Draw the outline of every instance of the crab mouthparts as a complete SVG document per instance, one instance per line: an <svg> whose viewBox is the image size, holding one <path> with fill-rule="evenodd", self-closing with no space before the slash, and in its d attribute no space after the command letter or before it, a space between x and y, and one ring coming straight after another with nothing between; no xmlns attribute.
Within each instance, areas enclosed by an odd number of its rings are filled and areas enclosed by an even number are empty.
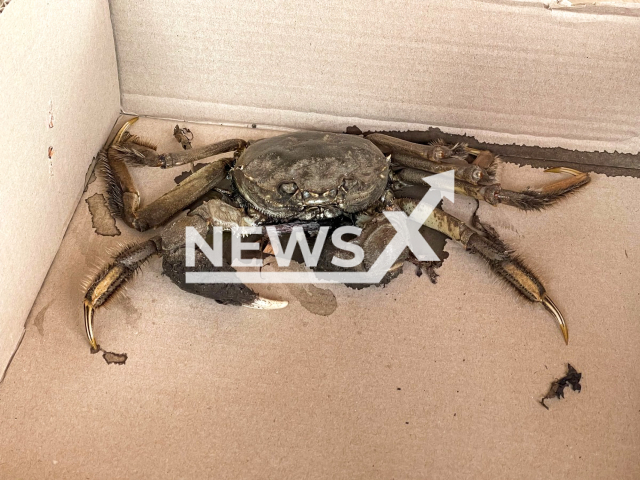
<svg viewBox="0 0 640 480"><path fill-rule="evenodd" d="M302 200L305 206L318 206L334 204L336 203L338 192L334 189L325 192L321 194L316 193L307 191L306 190L302 192Z"/></svg>

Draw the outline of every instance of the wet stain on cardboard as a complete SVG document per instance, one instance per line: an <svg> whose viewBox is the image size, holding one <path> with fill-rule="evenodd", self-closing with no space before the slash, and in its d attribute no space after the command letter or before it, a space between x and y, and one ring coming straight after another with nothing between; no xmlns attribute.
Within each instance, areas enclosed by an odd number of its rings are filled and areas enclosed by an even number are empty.
<svg viewBox="0 0 640 480"><path fill-rule="evenodd" d="M42 308L36 315L33 320L33 324L37 329L40 335L43 336L44 334L44 323L46 311L47 311L52 302L50 302Z"/></svg>
<svg viewBox="0 0 640 480"><path fill-rule="evenodd" d="M141 313L135 306L130 298L126 296L122 296L118 302L118 306L122 308L125 314L125 320L128 325L135 326L138 322L141 317Z"/></svg>
<svg viewBox="0 0 640 480"><path fill-rule="evenodd" d="M90 213L92 217L92 225L96 233L103 236L117 236L121 233L117 227L115 220L112 216L108 208L104 196L101 194L97 193L85 200L88 205Z"/></svg>
<svg viewBox="0 0 640 480"><path fill-rule="evenodd" d="M120 354L112 352L103 351L103 357L107 364L112 364L123 365L127 362L128 357L126 353Z"/></svg>
<svg viewBox="0 0 640 480"><path fill-rule="evenodd" d="M463 143L474 149L483 150L490 150L494 155L498 155L506 162L515 163L519 165L530 165L536 168L546 168L558 166L563 166L584 171L592 171L596 173L603 173L609 176L627 176L640 177L640 165L638 154L599 152L588 152L558 148L552 148L533 146L525 146L513 144L505 145L479 142L474 136L448 134L437 128L431 127L426 131L370 131L362 132L356 125L347 127L346 133L357 135L368 135L372 133L381 133L416 143L427 144L434 141L440 140L450 144Z"/></svg>
<svg viewBox="0 0 640 480"><path fill-rule="evenodd" d="M103 353L103 357L108 365L114 364L119 365L125 365L128 358L128 355L125 353L118 353L106 351L102 349L99 344L96 349L91 348L90 351L91 354L95 354L101 352Z"/></svg>
<svg viewBox="0 0 640 480"><path fill-rule="evenodd" d="M96 180L95 170L93 170L90 175L88 180L87 181L86 188ZM86 189L85 190L86 192Z"/></svg>
<svg viewBox="0 0 640 480"><path fill-rule="evenodd" d="M332 314L337 308L337 299L331 290L317 287L313 285L305 284L288 284L288 291L293 295L306 310L317 315L327 316Z"/></svg>
<svg viewBox="0 0 640 480"><path fill-rule="evenodd" d="M323 316L330 316L337 308L337 300L333 292L329 289L317 287L311 284L286 284L289 293L297 299L301 306L311 313ZM278 271L283 271L302 272L306 271L305 266L293 260L287 268L278 267L274 256L270 260L265 260L265 264L270 266Z"/></svg>

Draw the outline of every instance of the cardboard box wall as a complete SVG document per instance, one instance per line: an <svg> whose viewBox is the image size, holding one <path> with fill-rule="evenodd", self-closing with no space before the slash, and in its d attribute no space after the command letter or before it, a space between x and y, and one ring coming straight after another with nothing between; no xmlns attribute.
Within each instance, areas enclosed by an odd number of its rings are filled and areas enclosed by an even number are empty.
<svg viewBox="0 0 640 480"><path fill-rule="evenodd" d="M69 2L37 0L31 2L15 1L8 5L0 15L0 33L3 43L0 59L0 157L2 168L0 183L0 244L0 376L9 362L23 334L25 321L59 246L83 190L88 165L103 143L120 111L118 76L108 4L102 1Z"/></svg>
<svg viewBox="0 0 640 480"><path fill-rule="evenodd" d="M87 167L108 134L120 110L145 115L208 122L342 131L347 125L357 124L362 129L423 129L435 124L450 132L465 132L485 141L635 153L640 150L640 9L634 4L609 4L586 8L550 8L542 2L509 0L376 2L361 3L322 1L305 4L280 0L252 2L158 1L127 2L123 0L74 2L14 0L0 16L0 30L7 42L0 58L0 157L3 161L3 175L0 181L1 222L0 285L0 371L6 366L22 335L24 323L82 191Z"/></svg>

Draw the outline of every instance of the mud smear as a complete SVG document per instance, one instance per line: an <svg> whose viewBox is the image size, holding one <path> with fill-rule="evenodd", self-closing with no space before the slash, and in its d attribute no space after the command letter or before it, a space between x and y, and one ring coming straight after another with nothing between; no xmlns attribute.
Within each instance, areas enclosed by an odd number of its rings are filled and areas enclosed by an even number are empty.
<svg viewBox="0 0 640 480"><path fill-rule="evenodd" d="M122 296L118 302L118 306L124 310L126 323L131 326L136 326L141 317L141 313L135 306L130 298L126 296Z"/></svg>
<svg viewBox="0 0 640 480"><path fill-rule="evenodd" d="M311 284L286 284L289 293L296 298L301 305L310 312L317 315L326 316L331 315L337 308L337 300L334 294L331 290L317 287ZM289 267L279 267L274 257L269 259L265 260L265 265L276 271L304 272L307 271L303 265L294 261L290 263Z"/></svg>
<svg viewBox="0 0 640 480"><path fill-rule="evenodd" d="M335 296L331 290L317 287L313 285L305 284L289 284L288 290L299 302L306 310L317 315L328 316L332 314L337 308L337 301Z"/></svg>
<svg viewBox="0 0 640 480"><path fill-rule="evenodd" d="M108 208L104 196L101 194L97 193L85 200L88 205L90 213L92 217L92 225L96 233L103 236L117 236L121 233L116 226L116 221L112 216Z"/></svg>
<svg viewBox="0 0 640 480"><path fill-rule="evenodd" d="M119 354L121 353L110 352L103 350L99 344L96 350L91 347L91 354L95 354L101 352L103 353L103 357L108 365L112 364L121 365L125 365L128 358L128 355L125 353Z"/></svg>
<svg viewBox="0 0 640 480"><path fill-rule="evenodd" d="M52 302L50 302L46 305L38 312L33 321L33 324L37 329L40 335L43 336L44 334L44 323L46 311L47 311Z"/></svg>

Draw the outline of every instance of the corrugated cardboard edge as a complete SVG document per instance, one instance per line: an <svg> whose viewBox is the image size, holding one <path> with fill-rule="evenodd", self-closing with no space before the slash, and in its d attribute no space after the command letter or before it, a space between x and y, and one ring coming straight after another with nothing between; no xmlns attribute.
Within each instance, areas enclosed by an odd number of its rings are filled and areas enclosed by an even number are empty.
<svg viewBox="0 0 640 480"><path fill-rule="evenodd" d="M116 47L120 69L123 111L162 118L180 118L210 123L271 125L291 128L338 131L353 123L367 130L423 130L435 126L446 132L470 135L484 142L637 154L640 149L638 85L630 80L639 74L636 58L640 51L639 9L622 7L610 15L606 5L598 5L598 14L586 14L584 9L561 10L546 8L541 1L481 0L462 2L408 2L402 10L389 3L375 3L365 10L333 0L323 0L303 11L288 3L257 2L250 7L226 0L211 8L186 0L178 11L169 4L139 3L111 0Z"/></svg>
<svg viewBox="0 0 640 480"><path fill-rule="evenodd" d="M539 168L559 167L559 166L577 169L582 171L600 173L612 176L621 176L640 177L640 154L589 152L553 147L544 148L538 146L506 145L481 142L471 136L446 133L437 128L431 128L427 130L413 131L385 131L379 132L413 142L426 144L438 140L442 140L449 144L462 143L479 150L489 150L504 161L521 165L528 165Z"/></svg>
<svg viewBox="0 0 640 480"><path fill-rule="evenodd" d="M600 1L581 1L559 0L552 0L543 2L546 8L557 10L565 10L570 9L579 12L597 15L615 15L640 16L640 3L636 0Z"/></svg>
<svg viewBox="0 0 640 480"><path fill-rule="evenodd" d="M631 137L617 143L619 147L614 150L610 148L611 141L596 140L589 138L542 137L522 134L510 134L502 132L417 123L381 121L356 117L345 117L308 112L268 109L235 105L225 105L183 100L177 103L172 99L126 94L123 96L128 107L126 114L152 117L208 124L248 126L256 125L262 128L343 132L347 126L356 125L363 131L393 131L400 132L425 131L436 128L448 134L474 137L477 141L488 144L535 146L546 148L560 148L590 152L616 152L633 153L640 152L640 137Z"/></svg>

